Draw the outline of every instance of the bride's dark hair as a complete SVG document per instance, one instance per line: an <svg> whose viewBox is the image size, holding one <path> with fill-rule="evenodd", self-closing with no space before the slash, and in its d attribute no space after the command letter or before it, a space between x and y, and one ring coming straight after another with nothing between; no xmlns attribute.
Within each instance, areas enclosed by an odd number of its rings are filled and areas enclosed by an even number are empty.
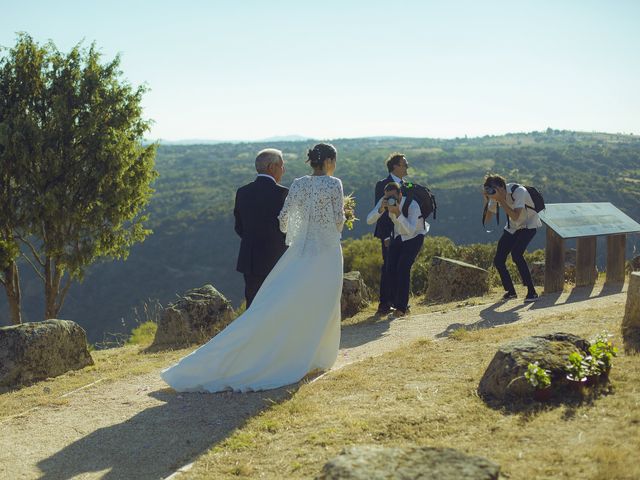
<svg viewBox="0 0 640 480"><path fill-rule="evenodd" d="M323 167L325 160L330 159L336 159L337 155L337 151L335 147L330 144L321 143L314 146L313 149L308 149L308 158L307 162L310 163L311 167L315 169L319 169Z"/></svg>

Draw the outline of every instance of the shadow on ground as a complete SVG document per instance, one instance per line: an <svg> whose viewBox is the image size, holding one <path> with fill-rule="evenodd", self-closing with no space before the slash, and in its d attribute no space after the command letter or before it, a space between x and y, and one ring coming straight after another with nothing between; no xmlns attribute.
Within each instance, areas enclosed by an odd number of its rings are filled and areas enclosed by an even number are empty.
<svg viewBox="0 0 640 480"><path fill-rule="evenodd" d="M578 409L585 406L593 406L598 399L613 392L613 388L607 379L601 383L590 387L577 390L564 386L555 391L553 395L550 399L543 401L537 401L532 398L513 398L501 400L479 396L489 408L500 411L506 415L516 414L520 416L523 424L533 420L539 413L553 409L560 408L564 408L561 419L568 422L574 418Z"/></svg>
<svg viewBox="0 0 640 480"><path fill-rule="evenodd" d="M482 320L471 324L457 323L450 324L444 331L436 335L436 338L444 338L448 337L455 331L461 328L468 330L476 330L514 323L520 319L518 311L528 306L524 304L518 304L507 310L497 311L499 307L503 306L505 302L501 301L490 305L478 313Z"/></svg>
<svg viewBox="0 0 640 480"><path fill-rule="evenodd" d="M353 348L381 338L389 329L391 323L394 319L393 314L383 316L377 315L372 315L357 324L347 325L342 325L341 334L340 348L343 349ZM368 328L361 328L365 323Z"/></svg>
<svg viewBox="0 0 640 480"><path fill-rule="evenodd" d="M121 423L99 429L71 444L38 464L43 473L41 479L69 479L91 472L104 472L102 479L154 479L163 478L225 439L252 417L276 404L287 400L299 388L297 384L274 390L241 394L228 392L215 394L185 393L178 394L168 388L149 394L165 404L147 409Z"/></svg>
<svg viewBox="0 0 640 480"><path fill-rule="evenodd" d="M624 287L624 283L609 283L605 282L599 292L595 294L594 293L596 287L593 285L578 287L573 287L564 301L563 304L573 303L606 296L617 294L622 292ZM534 309L546 308L555 306L562 296L561 292L542 295L538 301L531 304L531 308Z"/></svg>
<svg viewBox="0 0 640 480"><path fill-rule="evenodd" d="M560 305L574 303L621 293L625 284L619 283L604 283L600 291L594 294L595 286L573 287L566 298L564 293L560 292L542 295L537 301L529 304L519 303L508 309L504 310L498 310L505 305L505 301L500 301L490 305L479 312L481 320L471 324L455 323L451 324L442 332L436 335L436 338L445 338L451 335L451 333L461 328L469 330L476 330L514 323L520 319L520 311L525 308L533 310L552 307ZM561 303L558 302L563 299Z"/></svg>

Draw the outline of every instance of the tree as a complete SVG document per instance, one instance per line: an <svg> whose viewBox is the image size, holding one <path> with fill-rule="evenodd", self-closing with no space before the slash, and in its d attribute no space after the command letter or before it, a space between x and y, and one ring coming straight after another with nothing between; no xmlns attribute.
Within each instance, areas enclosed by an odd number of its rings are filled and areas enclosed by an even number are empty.
<svg viewBox="0 0 640 480"><path fill-rule="evenodd" d="M154 162L156 145L143 146L143 137L151 122L142 118L141 100L146 89L143 85L135 89L121 77L119 56L109 62L101 63L101 56L94 43L87 49L78 44L67 54L60 52L51 41L41 48L27 34L21 34L15 47L3 62L3 78L0 83L32 84L41 86L25 93L26 99L7 106L3 124L13 125L14 118L27 117L31 119L29 135L10 134L11 156L5 155L7 162L14 161L22 204L29 206L13 229L13 237L26 246L29 255L24 255L43 281L45 297L44 318L55 318L62 307L66 295L73 280L82 278L87 267L100 258L126 258L132 245L142 240L151 232L142 225L147 220L142 212L152 193L151 183L155 177ZM17 78L14 73L24 67L24 60L18 53L24 50L42 51L42 62L33 64L26 77Z"/></svg>
<svg viewBox="0 0 640 480"><path fill-rule="evenodd" d="M0 60L0 203L3 207L0 211L0 283L4 286L8 301L11 321L15 324L21 324L20 291L19 269L16 260L21 253L17 240L18 231L26 231L28 224L27 210L29 206L24 189L26 156L30 154L29 147L37 145L41 140L39 121L42 111L43 67L45 62L46 50L29 41L19 41L15 48L9 52L9 56Z"/></svg>

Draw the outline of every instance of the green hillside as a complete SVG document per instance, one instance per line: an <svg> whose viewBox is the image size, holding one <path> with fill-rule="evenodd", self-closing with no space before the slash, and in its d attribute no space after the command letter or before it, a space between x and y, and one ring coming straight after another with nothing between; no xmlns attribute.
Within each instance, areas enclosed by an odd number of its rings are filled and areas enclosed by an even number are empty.
<svg viewBox="0 0 640 480"><path fill-rule="evenodd" d="M253 160L257 151L270 145L285 152L286 171L283 183L288 186L294 178L307 174L306 151L314 142L278 142L268 144L250 143L203 145L162 146L158 149L156 192L149 206L150 225L154 232L143 244L134 247L127 261L107 262L91 267L83 284L74 286L70 292L61 316L78 322L86 328L92 342L102 340L105 332L129 331L134 325L133 308L150 299L157 299L163 304L170 302L176 294L205 283L212 283L237 305L242 297L242 276L234 271L239 242L233 230L232 213L235 190L254 178ZM346 194L353 192L357 202L357 216L363 220L373 204L373 185L387 173L383 162L391 151L401 151L408 157L410 180L428 184L437 196L438 214L429 234L448 237L458 244L494 242L502 228L492 224L488 233L480 226L481 204L480 188L483 175L490 170L514 180L539 186L547 202L610 201L636 220L640 220L640 138L632 136L548 130L544 132L446 140L402 138L371 138L334 140L339 155L336 175L342 178ZM42 299L38 284L23 264L25 319L29 321L40 320ZM362 221L343 237L359 237L372 230ZM537 235L532 247L543 247L543 235ZM630 250L639 243L636 235L627 242ZM6 324L6 309L3 305L0 318Z"/></svg>

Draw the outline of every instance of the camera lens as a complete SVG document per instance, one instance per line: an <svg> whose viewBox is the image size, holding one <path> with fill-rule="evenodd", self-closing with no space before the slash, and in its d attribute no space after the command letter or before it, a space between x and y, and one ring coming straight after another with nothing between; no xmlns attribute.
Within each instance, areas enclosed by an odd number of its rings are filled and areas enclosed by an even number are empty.
<svg viewBox="0 0 640 480"><path fill-rule="evenodd" d="M486 186L484 187L485 193L489 194L487 195L492 195L496 193L496 189L494 187L490 186Z"/></svg>

